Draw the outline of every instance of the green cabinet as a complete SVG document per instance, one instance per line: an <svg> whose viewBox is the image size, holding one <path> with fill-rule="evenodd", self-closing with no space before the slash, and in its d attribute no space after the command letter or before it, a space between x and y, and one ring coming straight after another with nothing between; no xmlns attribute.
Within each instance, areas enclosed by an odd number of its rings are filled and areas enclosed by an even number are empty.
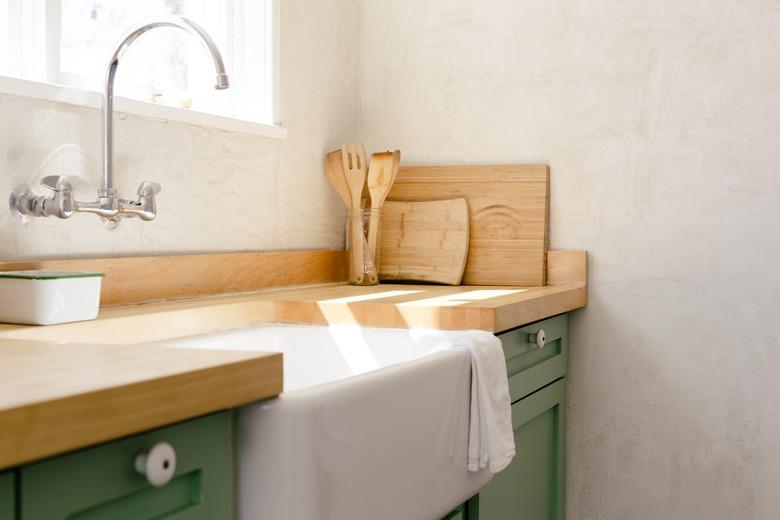
<svg viewBox="0 0 780 520"><path fill-rule="evenodd" d="M462 507L451 514L459 520L564 520L565 434L566 407L565 403L568 350L568 319L566 315L561 315L499 334L506 359L510 395L512 403L512 418L517 454L511 464L495 477Z"/></svg>
<svg viewBox="0 0 780 520"><path fill-rule="evenodd" d="M467 518L465 508L466 510L466 504L460 506L447 515L441 520L466 520Z"/></svg>
<svg viewBox="0 0 780 520"><path fill-rule="evenodd" d="M232 518L232 420L230 412L222 412L26 466L19 470L19 503L21 520L152 520L208 520ZM175 470L170 481L158 487L151 485L147 477L136 470L136 458L160 443L168 443L175 452ZM161 463L166 470L171 465L166 457Z"/></svg>
<svg viewBox="0 0 780 520"><path fill-rule="evenodd" d="M495 476L478 494L479 520L564 520L565 380L561 379L517 402L512 405L513 424L517 453L512 463L503 471Z"/></svg>
<svg viewBox="0 0 780 520"><path fill-rule="evenodd" d="M568 319L566 315L560 315L497 335L503 347L507 365L511 402L515 402L556 380L565 376L567 370L568 350ZM540 333L545 337L543 344L538 341Z"/></svg>
<svg viewBox="0 0 780 520"><path fill-rule="evenodd" d="M478 495L476 495L453 511L441 520L478 520L479 516L479 510Z"/></svg>
<svg viewBox="0 0 780 520"><path fill-rule="evenodd" d="M0 473L0 520L16 520L16 509L15 504L16 498L15 473L11 471L4 473Z"/></svg>

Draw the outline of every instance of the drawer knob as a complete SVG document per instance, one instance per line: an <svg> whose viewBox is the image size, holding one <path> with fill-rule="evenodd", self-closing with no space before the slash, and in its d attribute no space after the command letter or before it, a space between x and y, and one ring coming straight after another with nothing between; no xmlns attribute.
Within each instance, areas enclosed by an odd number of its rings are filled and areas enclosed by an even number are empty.
<svg viewBox="0 0 780 520"><path fill-rule="evenodd" d="M139 454L135 460L135 468L137 472L146 476L149 483L155 487L161 487L167 484L173 478L176 468L176 453L173 447L169 444L165 442L160 442L155 445L146 453Z"/></svg>
<svg viewBox="0 0 780 520"><path fill-rule="evenodd" d="M545 347L546 341L546 334L544 330L545 329L540 329L536 334L534 339L537 346L537 347L541 349Z"/></svg>

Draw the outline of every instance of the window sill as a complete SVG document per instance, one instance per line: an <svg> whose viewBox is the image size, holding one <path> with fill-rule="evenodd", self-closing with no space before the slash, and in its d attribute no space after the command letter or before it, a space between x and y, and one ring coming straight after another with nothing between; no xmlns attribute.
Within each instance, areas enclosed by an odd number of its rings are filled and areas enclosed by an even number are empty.
<svg viewBox="0 0 780 520"><path fill-rule="evenodd" d="M253 135L282 140L286 139L287 129L281 126L248 121L161 105L118 97L115 100L115 111L161 121L175 121L195 126ZM102 108L102 93L72 87L0 76L0 93L32 98L94 108Z"/></svg>

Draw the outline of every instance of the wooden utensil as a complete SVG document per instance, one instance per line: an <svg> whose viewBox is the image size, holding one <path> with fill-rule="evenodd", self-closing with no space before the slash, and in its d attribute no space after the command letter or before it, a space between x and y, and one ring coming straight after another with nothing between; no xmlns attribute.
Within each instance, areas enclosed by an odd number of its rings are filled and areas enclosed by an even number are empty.
<svg viewBox="0 0 780 520"><path fill-rule="evenodd" d="M381 152L372 154L367 177L367 185L370 196L370 206L373 210L381 208L397 175L400 162L400 150Z"/></svg>
<svg viewBox="0 0 780 520"><path fill-rule="evenodd" d="M362 143L341 146L342 163L347 184L350 192L351 244L350 264L355 274L355 282L362 285L364 278L364 242L365 238L361 221L361 199L366 178L366 172L365 149Z"/></svg>
<svg viewBox="0 0 780 520"><path fill-rule="evenodd" d="M342 151L340 149L326 153L325 160L325 167L328 178L332 186L341 197L348 209L351 204L351 196L349 187L346 180L342 158Z"/></svg>
<svg viewBox="0 0 780 520"><path fill-rule="evenodd" d="M392 177L390 184L392 185L396 180L400 165L401 154L400 150L395 150L393 153Z"/></svg>
<svg viewBox="0 0 780 520"><path fill-rule="evenodd" d="M381 226L381 261L380 276L382 280L409 280L457 285L461 282L466 264L469 239L469 227L468 206L465 197L447 200L422 202L386 202L383 208Z"/></svg>
<svg viewBox="0 0 780 520"><path fill-rule="evenodd" d="M370 196L370 206L372 210L369 222L368 237L368 250L374 253L377 249L377 239L380 231L379 221L380 223L379 212L384 203L396 174L400 160L400 150L393 152L382 152L372 154L368 171L367 184ZM369 274L370 279L374 284L378 279L378 275L375 271Z"/></svg>
<svg viewBox="0 0 780 520"><path fill-rule="evenodd" d="M546 256L548 240L549 167L545 165L495 165L491 166L441 166L400 168L387 200L400 201L417 201L463 197L467 199L470 219L470 237L467 263L463 279L463 284L539 286L546 284Z"/></svg>
<svg viewBox="0 0 780 520"><path fill-rule="evenodd" d="M393 179L392 176L393 152L385 152L373 153L369 165L367 183L370 196L370 206L373 210L380 208L384 202Z"/></svg>

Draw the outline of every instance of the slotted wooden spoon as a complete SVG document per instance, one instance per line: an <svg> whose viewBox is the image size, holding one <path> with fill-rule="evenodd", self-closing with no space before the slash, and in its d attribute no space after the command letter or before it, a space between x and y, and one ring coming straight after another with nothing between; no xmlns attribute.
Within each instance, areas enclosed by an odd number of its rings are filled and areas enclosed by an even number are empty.
<svg viewBox="0 0 780 520"><path fill-rule="evenodd" d="M361 200L366 177L366 156L363 142L341 146L341 153L343 169L350 194L351 249L350 260L355 283L362 284L364 280L364 242L365 238L362 227L361 218Z"/></svg>

